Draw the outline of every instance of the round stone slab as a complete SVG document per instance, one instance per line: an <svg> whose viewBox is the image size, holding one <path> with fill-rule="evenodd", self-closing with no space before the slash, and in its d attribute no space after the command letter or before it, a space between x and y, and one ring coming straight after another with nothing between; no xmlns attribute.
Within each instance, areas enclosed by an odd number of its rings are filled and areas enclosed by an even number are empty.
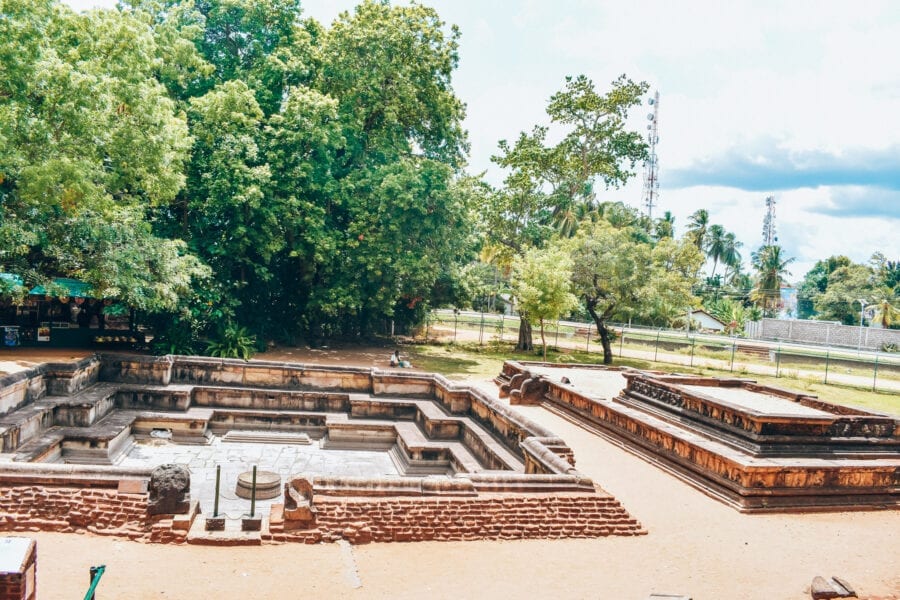
<svg viewBox="0 0 900 600"><path fill-rule="evenodd" d="M276 498L281 494L281 476L277 473L269 471L257 471L256 478L256 499L260 500ZM237 496L247 499L251 499L252 495L252 487L253 475L252 471L247 471L239 475L237 480L236 491Z"/></svg>

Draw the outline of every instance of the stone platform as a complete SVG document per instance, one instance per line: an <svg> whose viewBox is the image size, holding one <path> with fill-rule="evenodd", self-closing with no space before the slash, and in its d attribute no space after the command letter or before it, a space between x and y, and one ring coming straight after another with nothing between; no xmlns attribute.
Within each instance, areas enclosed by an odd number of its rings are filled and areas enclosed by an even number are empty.
<svg viewBox="0 0 900 600"><path fill-rule="evenodd" d="M509 394L512 403L540 403L597 429L639 455L679 476L708 494L745 512L879 509L900 507L900 420L893 417L826 403L814 397L738 379L722 379L647 373L629 369L612 371L627 382L623 390L610 399L593 394L561 377L549 377L545 366L508 362L497 379L502 393Z"/></svg>
<svg viewBox="0 0 900 600"><path fill-rule="evenodd" d="M575 458L565 441L476 389L460 386L438 375L362 368L173 356L99 355L72 364L42 365L0 382L0 441L0 515L0 530L49 529L56 531L90 531L160 542L181 542L205 539L207 526L196 523L213 512L215 466L226 464L225 479L257 467L281 476L286 485L271 502L260 498L255 510L266 520L249 524L262 532L234 538L268 541L378 541L639 535L646 532L615 500L574 468ZM148 512L147 490L152 466L183 465L192 508L189 514L165 515ZM229 479L219 493L226 519L237 518L250 507ZM376 471L346 472L348 457L355 452L375 454ZM220 534L223 543L235 536Z"/></svg>

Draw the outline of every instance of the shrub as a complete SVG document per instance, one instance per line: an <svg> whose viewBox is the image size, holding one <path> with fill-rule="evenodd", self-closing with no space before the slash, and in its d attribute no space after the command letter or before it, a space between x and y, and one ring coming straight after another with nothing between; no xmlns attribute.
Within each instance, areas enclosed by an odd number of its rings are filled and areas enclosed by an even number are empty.
<svg viewBox="0 0 900 600"><path fill-rule="evenodd" d="M245 327L239 327L233 324L227 324L219 333L218 339L209 340L206 351L209 356L224 358L240 358L248 361L256 351L256 336L252 335Z"/></svg>

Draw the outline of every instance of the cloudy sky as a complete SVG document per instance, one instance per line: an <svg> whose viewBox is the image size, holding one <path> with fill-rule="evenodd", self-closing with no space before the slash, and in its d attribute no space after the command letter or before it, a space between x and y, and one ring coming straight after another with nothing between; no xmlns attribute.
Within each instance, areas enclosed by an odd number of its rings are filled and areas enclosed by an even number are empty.
<svg viewBox="0 0 900 600"><path fill-rule="evenodd" d="M680 233L695 210L706 207L713 221L735 232L744 245L745 260L761 244L766 195L775 195L778 240L797 261L791 268L794 279L800 279L816 260L840 253L864 263L876 250L900 260L900 59L900 3L891 0L827 1L670 1L509 0L425 0L446 20L462 30L460 63L453 86L467 106L472 172L487 171L488 180L498 184L504 175L489 162L499 139L514 139L519 133L547 120L544 109L551 94L562 88L565 75L587 74L602 91L620 74L648 82L660 95L659 135L660 197L654 215L671 210ZM303 14L329 24L342 10L352 10L353 0L306 0ZM605 198L640 206L642 186L640 169L636 178L621 190L610 190ZM634 113L634 127L644 131L648 105ZM76 8L114 5L114 1L69 1Z"/></svg>

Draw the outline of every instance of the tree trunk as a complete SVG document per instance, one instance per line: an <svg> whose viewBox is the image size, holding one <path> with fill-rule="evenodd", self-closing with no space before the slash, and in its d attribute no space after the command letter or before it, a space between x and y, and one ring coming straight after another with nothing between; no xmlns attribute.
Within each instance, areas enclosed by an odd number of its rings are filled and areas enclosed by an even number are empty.
<svg viewBox="0 0 900 600"><path fill-rule="evenodd" d="M532 330L531 324L528 321L526 316L520 314L520 324L517 344L515 349L518 351L533 351Z"/></svg>
<svg viewBox="0 0 900 600"><path fill-rule="evenodd" d="M542 344L543 352L543 360L546 361L547 355L547 347L545 339L544 324L543 318L539 322L540 328L540 332Z"/></svg>
<svg viewBox="0 0 900 600"><path fill-rule="evenodd" d="M603 362L606 366L613 363L613 357L609 332L608 328L605 325L605 319L606 315L598 315L596 311L596 303L589 300L586 300L586 307L593 320L597 327L601 340L604 355Z"/></svg>
<svg viewBox="0 0 900 600"><path fill-rule="evenodd" d="M613 361L613 357L609 332L603 321L595 321L597 325L600 334L602 347L603 347L604 359L604 365L610 365Z"/></svg>

